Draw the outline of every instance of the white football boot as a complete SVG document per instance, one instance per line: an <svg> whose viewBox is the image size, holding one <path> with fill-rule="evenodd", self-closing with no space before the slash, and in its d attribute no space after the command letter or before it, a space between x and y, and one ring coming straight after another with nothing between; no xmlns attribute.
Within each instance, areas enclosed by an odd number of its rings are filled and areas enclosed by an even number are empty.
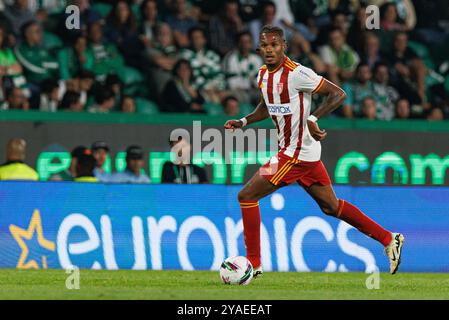
<svg viewBox="0 0 449 320"><path fill-rule="evenodd" d="M402 249L404 242L404 237L402 234L398 233L392 233L392 239L390 243L390 244L385 247L385 254L389 257L390 263L390 271L391 275L396 273L401 262L401 257Z"/></svg>
<svg viewBox="0 0 449 320"><path fill-rule="evenodd" d="M254 269L253 273L253 277L254 279L259 278L263 275L263 270L261 264L260 266Z"/></svg>

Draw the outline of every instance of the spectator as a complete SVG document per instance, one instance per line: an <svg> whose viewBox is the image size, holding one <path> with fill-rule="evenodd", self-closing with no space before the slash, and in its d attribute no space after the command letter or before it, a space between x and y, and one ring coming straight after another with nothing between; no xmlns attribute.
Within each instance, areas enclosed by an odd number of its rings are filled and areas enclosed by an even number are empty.
<svg viewBox="0 0 449 320"><path fill-rule="evenodd" d="M233 49L236 36L239 32L243 31L244 25L239 15L239 4L238 0L225 0L223 7L219 12L219 14L212 16L209 22L209 32L211 48L223 56Z"/></svg>
<svg viewBox="0 0 449 320"><path fill-rule="evenodd" d="M122 89L123 85L122 82L118 76L119 75L113 74L108 74L105 81L105 85L109 90L113 92L114 96L115 104L113 108L115 110L119 110L120 108L120 102L122 99Z"/></svg>
<svg viewBox="0 0 449 320"><path fill-rule="evenodd" d="M369 120L375 120L376 118L377 110L377 106L376 101L373 97L369 96L368 96L363 99L361 109L362 113L362 117Z"/></svg>
<svg viewBox="0 0 449 320"><path fill-rule="evenodd" d="M60 68L59 71L59 75L60 79L66 80L74 77L82 70L92 70L94 65L94 56L92 51L88 47L87 43L87 39L84 35L79 35L74 39L73 46L69 47L65 47L58 52L58 59Z"/></svg>
<svg viewBox="0 0 449 320"><path fill-rule="evenodd" d="M426 102L425 87L425 78L427 70L423 62L408 46L408 35L404 32L399 32L394 36L393 49L388 59L389 64L392 71L392 83L398 90L401 96L407 96L412 104L421 104Z"/></svg>
<svg viewBox="0 0 449 320"><path fill-rule="evenodd" d="M181 52L182 57L190 62L193 70L193 86L200 91L207 101L220 102L222 92L225 86L224 77L220 63L220 56L212 50L207 49L207 41L205 31L199 27L195 27L189 31L189 37L191 45L191 49L186 49Z"/></svg>
<svg viewBox="0 0 449 320"><path fill-rule="evenodd" d="M7 36L8 34L7 30L4 26L0 25L0 102L4 99L2 87L7 88L13 86L21 88L26 96L29 97L30 94L28 89L26 80L24 76L22 66L18 62L14 53L10 46L10 42Z"/></svg>
<svg viewBox="0 0 449 320"><path fill-rule="evenodd" d="M377 102L377 114L376 118L380 120L392 120L394 117L395 102L399 99L399 95L396 89L389 85L389 74L388 65L384 63L377 63L374 69L373 85L374 95Z"/></svg>
<svg viewBox="0 0 449 320"><path fill-rule="evenodd" d="M160 24L158 17L158 11L157 0L144 0L140 7L140 11L142 22L139 30L140 38L145 48L149 48L153 47L156 41L156 31Z"/></svg>
<svg viewBox="0 0 449 320"><path fill-rule="evenodd" d="M347 39L350 25L349 24L348 19L344 12L338 10L331 12L331 24L327 26L321 27L316 40L314 43L317 46L321 46L326 44L329 38L329 33L338 28L342 33L344 38Z"/></svg>
<svg viewBox="0 0 449 320"><path fill-rule="evenodd" d="M166 21L170 26L173 32L175 43L180 47L188 47L189 44L188 33L189 30L197 25L197 23L192 17L188 15L188 11L186 7L186 0L172 0L172 12L166 17Z"/></svg>
<svg viewBox="0 0 449 320"><path fill-rule="evenodd" d="M161 23L157 29L156 42L153 47L147 47L145 54L150 65L148 69L151 83L154 87L154 89L159 95L171 77L171 72L177 60L177 56L178 52L174 42L172 31L169 25L165 23Z"/></svg>
<svg viewBox="0 0 449 320"><path fill-rule="evenodd" d="M94 103L88 100L90 97L92 100L93 93L93 89L95 81L95 75L91 72L86 70L82 70L76 75L77 83L78 81L78 86L76 91L80 93L80 101L83 107L83 108L86 106L90 106Z"/></svg>
<svg viewBox="0 0 449 320"><path fill-rule="evenodd" d="M28 0L14 0L12 4L5 7L3 14L9 24L11 30L16 36L20 36L21 27L33 20L34 20L34 16L31 10L29 10L28 4Z"/></svg>
<svg viewBox="0 0 449 320"><path fill-rule="evenodd" d="M255 0L240 0L240 13L239 13L241 17L243 22L248 22L258 18L260 15L260 11L261 11L259 7L260 6L259 1Z"/></svg>
<svg viewBox="0 0 449 320"><path fill-rule="evenodd" d="M124 113L135 113L136 109L135 101L134 100L131 96L127 95L124 95L122 98L120 105L120 110Z"/></svg>
<svg viewBox="0 0 449 320"><path fill-rule="evenodd" d="M222 104L224 109L224 113L228 116L236 116L240 114L240 107L239 100L234 96L228 96L223 99Z"/></svg>
<svg viewBox="0 0 449 320"><path fill-rule="evenodd" d="M26 143L24 139L14 138L8 141L6 149L6 162L0 166L0 180L38 180L38 175L36 171L24 163L26 154Z"/></svg>
<svg viewBox="0 0 449 320"><path fill-rule="evenodd" d="M187 60L181 59L176 64L173 70L173 79L168 82L162 94L163 104L163 111L168 112L181 112L204 113L202 106L205 101L200 92L193 87L192 82L192 69L189 62Z"/></svg>
<svg viewBox="0 0 449 320"><path fill-rule="evenodd" d="M29 22L22 26L22 32L24 40L15 49L15 53L19 61L25 70L25 75L28 81L38 86L43 81L50 78L54 78L57 74L58 64L56 60L42 44L43 35L41 26L35 22Z"/></svg>
<svg viewBox="0 0 449 320"><path fill-rule="evenodd" d="M76 163L76 177L74 178L74 182L82 182L95 183L100 181L94 174L94 170L96 161L90 150L86 148L85 152L80 155L79 156Z"/></svg>
<svg viewBox="0 0 449 320"><path fill-rule="evenodd" d="M237 48L228 53L225 57L223 63L223 70L227 79L227 84L233 95L238 96L239 100L245 103L251 103L256 104L260 97L260 90L257 86L256 79L259 69L263 63L259 55L252 53L252 38L251 33L246 31L239 34L237 38Z"/></svg>
<svg viewBox="0 0 449 320"><path fill-rule="evenodd" d="M289 52L288 55L292 60L300 63L300 64L313 69L316 73L321 74L326 72L326 66L319 56L312 51L311 45L300 33L294 33L289 42L288 48Z"/></svg>
<svg viewBox="0 0 449 320"><path fill-rule="evenodd" d="M396 118L401 119L408 119L410 116L410 104L408 100L406 99L399 99L396 103Z"/></svg>
<svg viewBox="0 0 449 320"><path fill-rule="evenodd" d="M371 32L367 32L365 35L364 42L362 58L362 61L368 64L368 65L372 70L376 63L377 63L381 61L380 45L379 40L379 39L375 33Z"/></svg>
<svg viewBox="0 0 449 320"><path fill-rule="evenodd" d="M95 164L93 170L93 174L99 181L104 182L108 182L110 179L110 174L106 173L105 169L105 164L107 160L109 155L110 149L107 143L103 141L97 141L92 144L91 148L92 154L95 160Z"/></svg>
<svg viewBox="0 0 449 320"><path fill-rule="evenodd" d="M144 154L142 149L140 146L132 145L127 148L126 153L126 167L124 171L113 174L111 178L111 182L120 183L150 183L150 179L143 170L144 164Z"/></svg>
<svg viewBox="0 0 449 320"><path fill-rule="evenodd" d="M329 34L329 43L319 48L319 55L326 65L329 80L339 85L340 80L345 81L349 80L353 75L356 68L360 60L358 54L346 44L344 34L339 28L333 28Z"/></svg>
<svg viewBox="0 0 449 320"><path fill-rule="evenodd" d="M427 120L434 121L440 121L444 119L444 116L443 111L439 108L432 108L427 117Z"/></svg>
<svg viewBox="0 0 449 320"><path fill-rule="evenodd" d="M67 111L78 112L82 112L83 110L83 105L81 102L81 97L80 93L73 91L67 91L64 95L60 103L59 109L62 110Z"/></svg>
<svg viewBox="0 0 449 320"><path fill-rule="evenodd" d="M42 84L42 89L40 97L40 102L39 107L40 111L51 112L56 112L58 108L59 102L59 85L57 80L51 79L46 79Z"/></svg>
<svg viewBox="0 0 449 320"><path fill-rule="evenodd" d="M364 46L366 46L366 38L367 34L372 32L367 29L367 20L368 16L366 10L366 5L361 5L356 12L355 17L352 21L348 31L347 40L348 44L353 48L359 53L361 53L365 50Z"/></svg>
<svg viewBox="0 0 449 320"><path fill-rule="evenodd" d="M76 170L78 159L82 154L86 153L87 148L83 146L76 146L71 152L71 162L69 168L63 171L56 173L52 174L49 178L49 181L73 181L74 177L76 177Z"/></svg>
<svg viewBox="0 0 449 320"><path fill-rule="evenodd" d="M127 2L123 0L120 0L115 2L106 20L106 24L105 35L108 40L116 45L124 56L126 61L129 63L138 60L140 53L137 30L137 24L136 19Z"/></svg>
<svg viewBox="0 0 449 320"><path fill-rule="evenodd" d="M386 4L382 5L380 9L381 25L382 30L387 31L406 31L411 30L399 19L396 5L393 3L384 3Z"/></svg>
<svg viewBox="0 0 449 320"><path fill-rule="evenodd" d="M252 35L253 45L253 49L256 49L258 45L260 31L264 25L271 25L279 27L283 27L282 26L281 22L275 20L276 12L276 6L274 2L270 1L265 1L262 6L262 14L260 18L254 20L249 23L249 29Z"/></svg>
<svg viewBox="0 0 449 320"><path fill-rule="evenodd" d="M360 116L362 112L362 103L364 98L368 96L374 97L374 91L372 81L371 82L372 75L371 71L368 65L362 63L357 67L356 78L354 82L343 84L343 88L345 91L347 96L343 104L342 112L344 117L349 118Z"/></svg>
<svg viewBox="0 0 449 320"><path fill-rule="evenodd" d="M22 110L26 111L29 110L29 103L27 99L24 94L22 89L15 87L13 87L6 90L6 100L0 108L2 110Z"/></svg>
<svg viewBox="0 0 449 320"><path fill-rule="evenodd" d="M102 87L98 88L96 93L95 94L95 100L96 104L88 108L88 112L95 113L109 113L113 108L115 104L115 102L114 93L108 88L104 86L100 86Z"/></svg>
<svg viewBox="0 0 449 320"><path fill-rule="evenodd" d="M186 141L182 139L174 142L170 140L170 145L177 156L174 162L169 161L165 162L163 166L161 179L163 184L164 183L191 184L204 183L208 182L207 176L205 170L197 165L191 164L190 159L191 145Z"/></svg>
<svg viewBox="0 0 449 320"><path fill-rule="evenodd" d="M96 76L97 80L103 81L108 73L115 72L124 66L124 61L122 56L115 45L103 39L103 27L101 21L93 22L89 27L89 31L90 49L92 50L94 58L93 68L92 70Z"/></svg>

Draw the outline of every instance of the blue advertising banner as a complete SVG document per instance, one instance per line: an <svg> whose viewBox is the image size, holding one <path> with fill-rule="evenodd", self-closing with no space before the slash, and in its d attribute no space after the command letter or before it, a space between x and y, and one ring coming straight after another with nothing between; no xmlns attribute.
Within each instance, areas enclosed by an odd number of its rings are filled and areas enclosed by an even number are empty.
<svg viewBox="0 0 449 320"><path fill-rule="evenodd" d="M72 267L100 269L148 269L217 270L225 257L245 254L240 208L237 200L238 186L211 185L132 185L56 182L0 182L0 268L65 268ZM380 244L338 219L324 215L310 197L298 186L289 186L260 201L263 225L261 231L262 263L266 271L321 271L332 272L388 270L388 261ZM449 272L449 187L365 187L335 186L337 196L357 205L368 215L389 230L404 233L405 241L401 271L420 272Z"/></svg>

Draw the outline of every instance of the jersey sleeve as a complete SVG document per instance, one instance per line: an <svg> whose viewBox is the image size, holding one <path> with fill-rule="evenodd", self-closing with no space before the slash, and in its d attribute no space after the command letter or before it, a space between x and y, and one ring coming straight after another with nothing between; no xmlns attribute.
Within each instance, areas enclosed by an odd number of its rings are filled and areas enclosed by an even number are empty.
<svg viewBox="0 0 449 320"><path fill-rule="evenodd" d="M311 69L301 65L293 70L294 74L293 80L295 89L301 92L307 92L314 93L319 90L325 80L322 76L318 75Z"/></svg>

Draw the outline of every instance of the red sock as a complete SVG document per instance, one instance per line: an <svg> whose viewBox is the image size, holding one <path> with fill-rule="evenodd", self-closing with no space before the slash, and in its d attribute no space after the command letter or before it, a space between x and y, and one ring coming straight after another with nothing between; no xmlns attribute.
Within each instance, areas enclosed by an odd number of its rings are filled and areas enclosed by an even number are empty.
<svg viewBox="0 0 449 320"><path fill-rule="evenodd" d="M337 215L336 217L346 222L356 228L363 233L368 236L378 241L386 247L391 241L392 237L390 232L382 228L382 227L367 216L356 207L350 203L343 200L339 200L339 205Z"/></svg>
<svg viewBox="0 0 449 320"><path fill-rule="evenodd" d="M240 204L242 212L242 216L244 232L244 238L247 255L247 259L250 261L254 268L259 267L261 263L260 258L260 226L261 222L259 205L259 201L241 201Z"/></svg>

